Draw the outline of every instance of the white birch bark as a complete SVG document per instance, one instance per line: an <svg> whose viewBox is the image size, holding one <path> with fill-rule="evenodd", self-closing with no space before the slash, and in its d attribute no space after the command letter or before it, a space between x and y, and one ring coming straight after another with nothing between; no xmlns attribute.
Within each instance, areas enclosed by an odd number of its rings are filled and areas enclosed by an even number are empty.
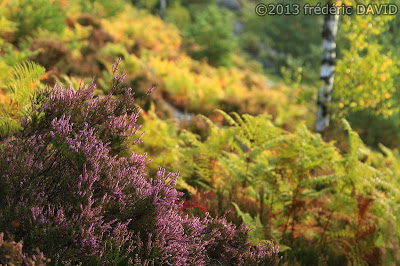
<svg viewBox="0 0 400 266"><path fill-rule="evenodd" d="M338 28L339 12L334 13L336 14L329 14L325 15L325 20L324 20L322 36L323 37L322 48L322 58L320 72L320 79L324 81L324 83L319 89L317 104L317 110L315 126L315 130L320 133L324 131L329 125L329 117L328 106L331 100L333 87L335 66L336 54L336 45L335 40ZM333 4L330 0L329 5Z"/></svg>
<svg viewBox="0 0 400 266"><path fill-rule="evenodd" d="M166 0L161 0L160 3L160 16L163 21L165 18L166 2Z"/></svg>

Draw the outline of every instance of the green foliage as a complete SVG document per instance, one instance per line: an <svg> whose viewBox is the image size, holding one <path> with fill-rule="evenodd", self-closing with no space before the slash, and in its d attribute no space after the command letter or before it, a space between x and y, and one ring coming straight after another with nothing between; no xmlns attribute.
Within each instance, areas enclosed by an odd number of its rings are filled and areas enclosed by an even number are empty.
<svg viewBox="0 0 400 266"><path fill-rule="evenodd" d="M260 56L260 55L262 51L262 44L261 37L252 32L248 33L248 32L241 34L239 38L239 44L242 49L249 54L255 57Z"/></svg>
<svg viewBox="0 0 400 266"><path fill-rule="evenodd" d="M0 6L0 37L2 37L7 33L11 33L16 31L17 29L17 23L10 20L6 17L7 12L5 7L4 6Z"/></svg>
<svg viewBox="0 0 400 266"><path fill-rule="evenodd" d="M124 1L122 0L88 0L84 1L77 1L77 2L80 6L82 12L94 15L98 17L105 18L114 17L124 9ZM71 1L74 2L76 1Z"/></svg>
<svg viewBox="0 0 400 266"><path fill-rule="evenodd" d="M384 52L390 51L391 52L398 58L400 54L398 50L394 49L400 45L399 31L400 29L400 20L399 16L391 16L391 18L387 20L386 31L381 34L377 37L382 45L384 50ZM399 6L400 2L399 0L391 0L390 3Z"/></svg>
<svg viewBox="0 0 400 266"><path fill-rule="evenodd" d="M234 206L236 211L243 221L252 231L249 232L250 239L253 245L257 245L260 241L267 241L263 238L265 234L265 232L264 227L261 222L259 216L258 216L254 218L248 213L243 213L240 209L238 205L236 203L232 202ZM280 251L285 251L281 249L280 247Z"/></svg>
<svg viewBox="0 0 400 266"><path fill-rule="evenodd" d="M400 122L396 113L386 118L384 115L378 115L373 111L368 110L370 109L364 109L364 110L352 113L347 116L347 119L355 130L357 131L365 144L375 149L378 149L379 145L382 144L388 147L395 148L399 147L400 141ZM368 121L368 126L366 126L366 121Z"/></svg>
<svg viewBox="0 0 400 266"><path fill-rule="evenodd" d="M220 66L227 66L230 64L231 56L236 46L236 40L233 34L233 27L230 14L224 10L220 10L216 7L211 6L196 15L194 23L188 26L185 33L186 37L194 41L193 45L197 44L198 47L194 46L189 49L189 52L194 58L199 59L206 58L211 65Z"/></svg>
<svg viewBox="0 0 400 266"><path fill-rule="evenodd" d="M37 64L29 61L24 62L24 63L16 65L10 75L8 80L7 87L10 93L10 101L5 104L0 104L0 137L4 137L14 130L20 128L19 120L26 114L31 103L30 102L39 84L39 80L41 76L45 72L44 68Z"/></svg>
<svg viewBox="0 0 400 266"><path fill-rule="evenodd" d="M279 74L286 84L274 83L255 72L243 56L231 56L236 46L230 13L217 9L215 0L167 1L166 20L184 31L184 39L175 27L119 1L88 1L19 0L5 2L0 7L0 89L10 88L13 93L5 94L0 90L2 137L17 128L31 94L44 70L25 63L13 70L12 66L34 56L37 52L27 50L27 40L40 45L45 40L56 39L71 51L63 68L55 68L54 76L45 75L78 88L81 77L90 82L94 68L99 81L95 94L107 94L111 77L106 68L117 57L123 57L122 68L127 69L126 84L142 93L156 84L155 105L162 105L161 97L188 112L208 114L215 108L239 112L199 118L192 116L190 127L183 125L188 121L162 120L172 114L156 112L153 106L143 114L145 143L129 150L142 153L147 152L156 159L149 164L150 176L162 164L172 171L182 170L176 186L187 193L185 200L192 201L202 208L192 211L201 216L204 209L217 216L231 210L227 218L236 223L243 221L256 230L251 233L252 242L271 238L283 248L290 263L341 265L345 263L379 265L398 264L400 201L400 154L393 147L399 146L400 126L398 121L399 93L399 17L383 16L340 16L337 43L337 63L332 106L334 125L339 125L343 116L350 122L341 123L346 132L326 138L339 140L337 144L324 142L321 137L310 132L300 120L307 119L308 124L314 115L316 86L305 87L304 83L317 84L321 57L321 33L323 16L271 16L259 17L254 14L255 1L240 1L244 8L236 14L235 20L243 22L246 29L239 36L241 48L268 68ZM159 14L159 1L134 0L135 5ZM182 41L194 59L203 59L216 66L234 64L236 68L216 68L188 57L181 48ZM122 264L126 262L122 251L113 248L105 255ZM82 25L83 12L90 13L86 18L100 17L95 24ZM302 6L310 1L271 1L265 3L296 3ZM52 56L48 48L40 50L44 58ZM371 150L364 145L363 141L377 150ZM23 77L22 87L15 81ZM64 27L66 11L68 27ZM242 115L268 113L260 116Z"/></svg>
<svg viewBox="0 0 400 266"><path fill-rule="evenodd" d="M142 8L151 9L156 8L157 3L158 5L159 0L131 0L132 4L136 5L138 7Z"/></svg>
<svg viewBox="0 0 400 266"><path fill-rule="evenodd" d="M10 19L17 24L17 29L15 33L15 39L24 39L31 35L31 37L40 29L61 33L65 27L65 21L66 17L59 2L54 0L18 0L14 1L11 1L10 7Z"/></svg>
<svg viewBox="0 0 400 266"><path fill-rule="evenodd" d="M5 6L0 6L0 69L0 90L5 89L7 80L9 76L13 66L20 63L24 60L33 55L34 55L34 52L25 50L18 50L13 47L9 42L13 37L12 37L18 28L18 24L14 21L10 20L7 16L8 14L7 10Z"/></svg>
<svg viewBox="0 0 400 266"><path fill-rule="evenodd" d="M3 53L0 58L0 90L2 89L6 89L7 81L12 71L14 65L21 64L21 63L26 60L30 57L35 55L37 53L32 51L24 50L15 50L13 46L6 42L2 44L0 44L1 53Z"/></svg>
<svg viewBox="0 0 400 266"><path fill-rule="evenodd" d="M227 169L223 168L218 159L222 156L221 151L225 149L229 144L234 132L230 130L220 130L213 125L211 121L205 118L211 125L209 135L206 141L202 142L196 135L188 131L183 131L180 136L184 143L185 147L181 148L181 156L182 164L185 165L182 173L192 177L185 181L192 186L201 186L207 188L214 188L222 185L221 181L218 177L222 172L226 173Z"/></svg>
<svg viewBox="0 0 400 266"><path fill-rule="evenodd" d="M205 5L205 6L208 5L212 5L217 3L217 0L186 0L182 2L184 3L182 4L186 4L184 5L188 6Z"/></svg>
<svg viewBox="0 0 400 266"><path fill-rule="evenodd" d="M318 79L321 51L321 46L322 40L321 36L323 16L312 16L303 14L303 6L310 1L286 0L285 1L277 0L261 1L266 4L290 4L288 5L298 4L300 8L300 14L295 16L285 15L280 16L268 15L260 17L254 14L255 2L246 1L243 10L243 16L239 18L243 22L246 29L239 37L244 40L239 44L248 51L250 42L247 36L258 39L258 46L257 59L264 63L264 66L271 72L283 75L282 67L285 67L288 72L295 74L301 69L303 81L314 84ZM257 42L252 44L256 45Z"/></svg>
<svg viewBox="0 0 400 266"><path fill-rule="evenodd" d="M37 64L29 61L15 66L9 78L8 84L8 88L12 96L11 99L14 102L18 102L19 106L23 106L30 103L30 98L34 91L30 89L32 88L33 82L37 82L42 74L44 74L45 69Z"/></svg>
<svg viewBox="0 0 400 266"><path fill-rule="evenodd" d="M182 149L182 141L179 135L179 129L174 120L163 120L158 117L155 111L155 105L151 103L150 109L147 113L141 114L144 119L144 124L142 128L146 133L142 139L147 140L147 136L151 136L151 141L145 141L143 145L136 145L135 150L137 152L146 152L151 155L159 155L151 161L148 165L150 172L156 172L161 164L168 170L181 168L180 150ZM193 187L186 183L183 178L178 179L176 184L178 189L185 189L191 193L195 193L195 189ZM186 168L185 172L188 168Z"/></svg>
<svg viewBox="0 0 400 266"><path fill-rule="evenodd" d="M218 206L220 213L230 209L224 202L232 200L235 211L247 225L255 229L251 240L255 242L264 239L272 238L281 246L285 247L289 259L294 257L305 263L320 263L327 260L340 262L344 258L353 263L371 263L385 259L376 255L383 251L393 255L395 248L380 239L384 235L393 242L397 238L390 234L394 228L390 221L394 222L398 216L391 211L400 200L398 186L393 178L398 168L398 155L383 147L386 157L365 147L357 133L352 129L347 121L343 120L343 129L347 132L349 148L342 156L333 144L324 142L318 134L314 134L307 130L304 124L300 124L292 134L273 125L268 116L230 115L221 112L230 127L219 127L207 119L209 126L209 135L202 140L186 131L182 135L184 142L180 148L182 164L182 175L188 184L199 185L217 192L217 199L207 197L199 198L195 201L209 209ZM311 257L299 257L299 252L306 242L309 246L306 252L318 252L319 256ZM391 170L385 169L384 165L390 165Z"/></svg>
<svg viewBox="0 0 400 266"><path fill-rule="evenodd" d="M174 23L178 28L183 29L189 24L191 23L191 17L189 11L185 8L178 2L175 2L173 5L166 10L166 19L165 17L166 22Z"/></svg>
<svg viewBox="0 0 400 266"><path fill-rule="evenodd" d="M336 71L334 101L334 113L338 114L342 113L346 114L367 109L377 114L390 115L398 108L392 98L396 90L395 78L399 73L399 66L397 61L389 54L382 54L382 49L380 45L373 42L374 36L381 33L384 22L378 20L373 16L355 16L357 23L352 22L347 18L344 26L351 27L346 35L350 44L350 49L342 51L342 58L338 61ZM371 18L368 21L365 17Z"/></svg>

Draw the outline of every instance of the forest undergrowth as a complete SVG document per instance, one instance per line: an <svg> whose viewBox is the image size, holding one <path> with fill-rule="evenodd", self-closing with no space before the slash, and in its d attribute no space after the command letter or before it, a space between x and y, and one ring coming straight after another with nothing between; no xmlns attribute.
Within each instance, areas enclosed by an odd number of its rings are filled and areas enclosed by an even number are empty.
<svg viewBox="0 0 400 266"><path fill-rule="evenodd" d="M312 131L315 118L317 87L312 70L318 49L307 43L317 38L313 31L307 41L300 35L322 23L321 18L293 17L289 21L301 19L302 30L298 32L280 18L265 18L271 26L266 31L254 15L254 2L239 1L243 9L234 12L220 9L216 1L171 1L166 10L165 22L158 17L158 1L121 1L4 0L0 7L0 265L62 265L67 264L100 265L353 265L395 265L399 263L400 209L400 155L398 151L398 106L396 86L399 66L393 47L397 40L391 33L396 30L397 18L364 16L342 18L338 34L338 61L336 66L335 91L331 105L331 125L322 135ZM239 21L252 30L235 35L231 20ZM190 113L190 119L177 120L170 105L183 114ZM265 60L273 64L277 71L265 74ZM273 57L262 47L266 44L280 51ZM298 47L284 41L290 31ZM268 32L265 39L259 32Z"/></svg>

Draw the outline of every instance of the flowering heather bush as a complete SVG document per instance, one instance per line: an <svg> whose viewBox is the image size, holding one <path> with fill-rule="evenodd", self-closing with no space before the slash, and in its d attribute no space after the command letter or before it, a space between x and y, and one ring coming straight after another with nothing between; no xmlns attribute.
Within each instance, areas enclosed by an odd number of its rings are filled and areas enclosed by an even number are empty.
<svg viewBox="0 0 400 266"><path fill-rule="evenodd" d="M123 88L121 84L125 76L123 72L118 72L119 61L113 67L114 77L109 96L94 97L95 84L83 85L76 91L56 84L52 89L48 88L38 93L32 102L32 112L21 122L23 130L0 140L0 230L24 242L24 251L31 256L37 247L55 264L76 264L81 261L84 265L125 265L129 264L208 265L216 263L226 265L273 265L278 263L278 249L270 245L251 247L247 234L248 230L243 226L239 229L222 218L211 218L207 216L202 219L180 213L182 193L175 190L174 186L179 173L167 173L160 168L155 178L148 178L144 172L147 162L146 155L132 154L126 157L126 146L140 143L140 137L135 137L140 127L136 125L140 110L135 104L132 88Z"/></svg>

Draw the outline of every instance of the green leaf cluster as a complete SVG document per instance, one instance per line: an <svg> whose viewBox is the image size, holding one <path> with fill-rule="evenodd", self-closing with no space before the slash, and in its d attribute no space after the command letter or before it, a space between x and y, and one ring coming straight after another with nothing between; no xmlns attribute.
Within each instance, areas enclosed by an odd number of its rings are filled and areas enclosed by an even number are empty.
<svg viewBox="0 0 400 266"><path fill-rule="evenodd" d="M233 33L232 16L224 10L221 10L213 6L211 6L203 11L198 13L194 19L194 23L188 26L184 34L187 39L192 40L192 46L189 50L189 52L193 58L198 59L205 58L209 64L216 66L229 66L231 62L231 57L233 52L237 45L237 41Z"/></svg>
<svg viewBox="0 0 400 266"><path fill-rule="evenodd" d="M11 2L8 4L10 20L17 24L17 29L15 32L15 38L18 40L34 36L39 29L45 29L51 32L61 33L65 27L65 21L66 17L62 7L58 1L52 0L16 0Z"/></svg>
<svg viewBox="0 0 400 266"><path fill-rule="evenodd" d="M334 142L327 143L320 136L309 131L303 123L297 126L292 134L274 125L269 117L265 115L255 116L234 114L230 115L219 111L225 118L225 126L217 125L204 117L209 127L209 133L204 139L188 131L183 131L177 136L180 140L179 149L174 151L180 159L177 163L184 181L192 187L214 191L217 197L219 212L223 212L229 209L234 210L249 227L255 229L250 234L254 242L272 238L276 243L285 246L289 258L298 252L305 243L313 243L313 251L342 263L348 261L368 263L373 253L385 251L388 255L387 260L396 252L392 244L399 240L393 232L398 229L398 205L400 198L398 182L399 154L381 146L383 153L370 150L362 142L359 136L350 126L346 120L342 120L342 127L348 137L348 147L344 153L335 148ZM206 206L215 206L215 199L200 198L200 203ZM223 203L227 201L234 205L233 209ZM386 259L381 257L382 262Z"/></svg>
<svg viewBox="0 0 400 266"><path fill-rule="evenodd" d="M15 66L10 75L7 83L7 87L9 91L9 101L4 104L0 104L0 138L5 137L13 131L21 128L19 120L23 118L28 113L32 98L35 92L39 87L39 80L41 76L45 72L44 68L37 64L29 61L27 61Z"/></svg>

